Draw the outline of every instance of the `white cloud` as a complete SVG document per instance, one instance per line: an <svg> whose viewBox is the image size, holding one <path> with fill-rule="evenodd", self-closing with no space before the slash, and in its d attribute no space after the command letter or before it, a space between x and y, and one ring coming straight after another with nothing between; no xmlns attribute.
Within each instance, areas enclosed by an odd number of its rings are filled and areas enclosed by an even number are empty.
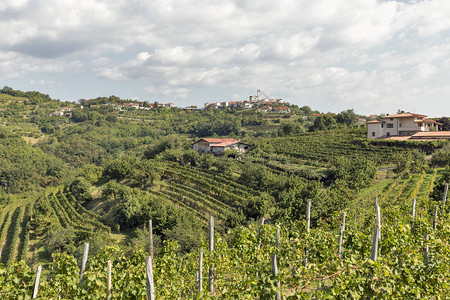
<svg viewBox="0 0 450 300"><path fill-rule="evenodd" d="M151 1L129 0L44 0L40 1L4 0L0 5L0 79L19 79L30 75L44 79L48 73L64 73L94 72L105 87L116 88L115 81L126 81L141 90L145 95L152 94L194 101L193 91L199 94L202 89L229 90L229 98L246 91L262 88L274 96L309 101L319 108L345 109L352 105L373 109L408 99L420 99L420 93L437 96L445 86L444 79L450 72L450 2L446 0L402 1L362 0L258 0L159 0ZM92 94L110 93L96 90ZM57 92L58 83L51 85ZM80 94L73 98L85 98Z"/></svg>
<svg viewBox="0 0 450 300"><path fill-rule="evenodd" d="M98 75L99 78L107 79L115 81L118 81L127 80L127 77L116 68L107 68L102 70L101 70L99 74Z"/></svg>

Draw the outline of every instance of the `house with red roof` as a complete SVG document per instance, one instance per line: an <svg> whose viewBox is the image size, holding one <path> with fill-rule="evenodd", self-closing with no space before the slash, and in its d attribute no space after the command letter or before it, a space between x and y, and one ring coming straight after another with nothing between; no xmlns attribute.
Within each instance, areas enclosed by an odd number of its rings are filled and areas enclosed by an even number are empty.
<svg viewBox="0 0 450 300"><path fill-rule="evenodd" d="M407 112L400 112L402 113L383 116L381 119L368 121L368 138L384 138L392 136L411 136L419 132L437 131L442 124L431 119L428 119L426 115Z"/></svg>
<svg viewBox="0 0 450 300"><path fill-rule="evenodd" d="M62 111L56 111L51 113L50 112L49 116L63 116L64 114L64 112Z"/></svg>
<svg viewBox="0 0 450 300"><path fill-rule="evenodd" d="M264 106L257 109L258 112L266 112L266 113L272 110L272 107L270 106Z"/></svg>
<svg viewBox="0 0 450 300"><path fill-rule="evenodd" d="M238 140L231 138L203 138L193 143L193 149L200 153L207 153L220 154L227 150L236 150L240 153L244 153L248 151L250 144L242 142Z"/></svg>
<svg viewBox="0 0 450 300"><path fill-rule="evenodd" d="M274 107L272 110L272 112L283 113L289 113L291 112L290 108L286 107Z"/></svg>

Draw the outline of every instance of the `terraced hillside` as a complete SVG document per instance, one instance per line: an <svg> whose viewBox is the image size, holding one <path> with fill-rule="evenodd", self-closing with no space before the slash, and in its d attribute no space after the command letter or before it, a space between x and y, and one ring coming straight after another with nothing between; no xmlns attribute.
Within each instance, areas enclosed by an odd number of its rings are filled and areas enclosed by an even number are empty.
<svg viewBox="0 0 450 300"><path fill-rule="evenodd" d="M88 236L94 232L99 232L105 235L109 235L111 231L110 227L106 226L102 221L101 217L85 209L79 205L75 205L73 201L73 196L69 196L71 200L66 197L60 190L58 192L43 196L38 199L24 199L12 203L3 208L0 212L0 249L2 249L0 262L7 266L13 261L23 260L33 262L39 260L39 249L42 244L42 237L49 231L73 228L78 234Z"/></svg>
<svg viewBox="0 0 450 300"><path fill-rule="evenodd" d="M394 205L400 205L411 201L411 199L416 198L419 202L417 203L427 203L430 199L430 194L432 191L436 181L441 177L444 169L432 169L419 173L405 175L381 181L360 192L352 206L352 210L357 211L361 214L364 209L372 209L374 198L378 198L378 202L382 207L386 207Z"/></svg>
<svg viewBox="0 0 450 300"><path fill-rule="evenodd" d="M292 163L304 164L306 162L314 163L318 165L325 165L331 161L334 157L343 156L354 158L362 157L369 158L375 161L379 164L383 164L391 160L394 153L400 153L408 151L407 149L393 146L387 146L383 145L377 146L371 144L365 137L365 131L361 129L345 130L333 130L322 132L303 133L296 136L280 137L258 141L256 147L263 153L258 153L262 158L277 160L286 160Z"/></svg>

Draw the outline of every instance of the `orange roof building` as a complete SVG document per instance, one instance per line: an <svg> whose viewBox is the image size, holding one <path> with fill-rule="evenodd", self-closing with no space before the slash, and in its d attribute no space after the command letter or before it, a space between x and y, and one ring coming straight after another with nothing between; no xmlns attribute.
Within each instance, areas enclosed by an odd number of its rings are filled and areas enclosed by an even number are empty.
<svg viewBox="0 0 450 300"><path fill-rule="evenodd" d="M250 146L250 144L242 142L238 140L231 138L203 138L193 143L193 149L200 153L207 153L220 154L227 150L236 150L240 153L247 152Z"/></svg>
<svg viewBox="0 0 450 300"><path fill-rule="evenodd" d="M366 122L368 125L368 138L388 138L394 136L412 136L419 132L437 131L442 124L431 119L428 119L426 115L407 112L401 112L401 113L383 116L378 120L374 120Z"/></svg>

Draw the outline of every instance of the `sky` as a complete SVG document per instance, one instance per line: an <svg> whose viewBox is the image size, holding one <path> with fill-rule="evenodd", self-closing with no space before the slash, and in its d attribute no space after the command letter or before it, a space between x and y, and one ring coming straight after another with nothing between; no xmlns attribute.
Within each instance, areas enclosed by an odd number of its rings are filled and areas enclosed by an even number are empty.
<svg viewBox="0 0 450 300"><path fill-rule="evenodd" d="M450 0L413 0L393 1L369 0L96 0L1 0L0 8L0 87L7 86L24 91L35 90L48 94L53 98L68 101L114 95L121 98L164 103L172 102L181 107L192 105L202 106L206 102L245 100L259 89L272 98L279 98L300 106L307 105L322 112L339 112L350 108L360 114L396 113L398 109L437 117L450 115Z"/></svg>

